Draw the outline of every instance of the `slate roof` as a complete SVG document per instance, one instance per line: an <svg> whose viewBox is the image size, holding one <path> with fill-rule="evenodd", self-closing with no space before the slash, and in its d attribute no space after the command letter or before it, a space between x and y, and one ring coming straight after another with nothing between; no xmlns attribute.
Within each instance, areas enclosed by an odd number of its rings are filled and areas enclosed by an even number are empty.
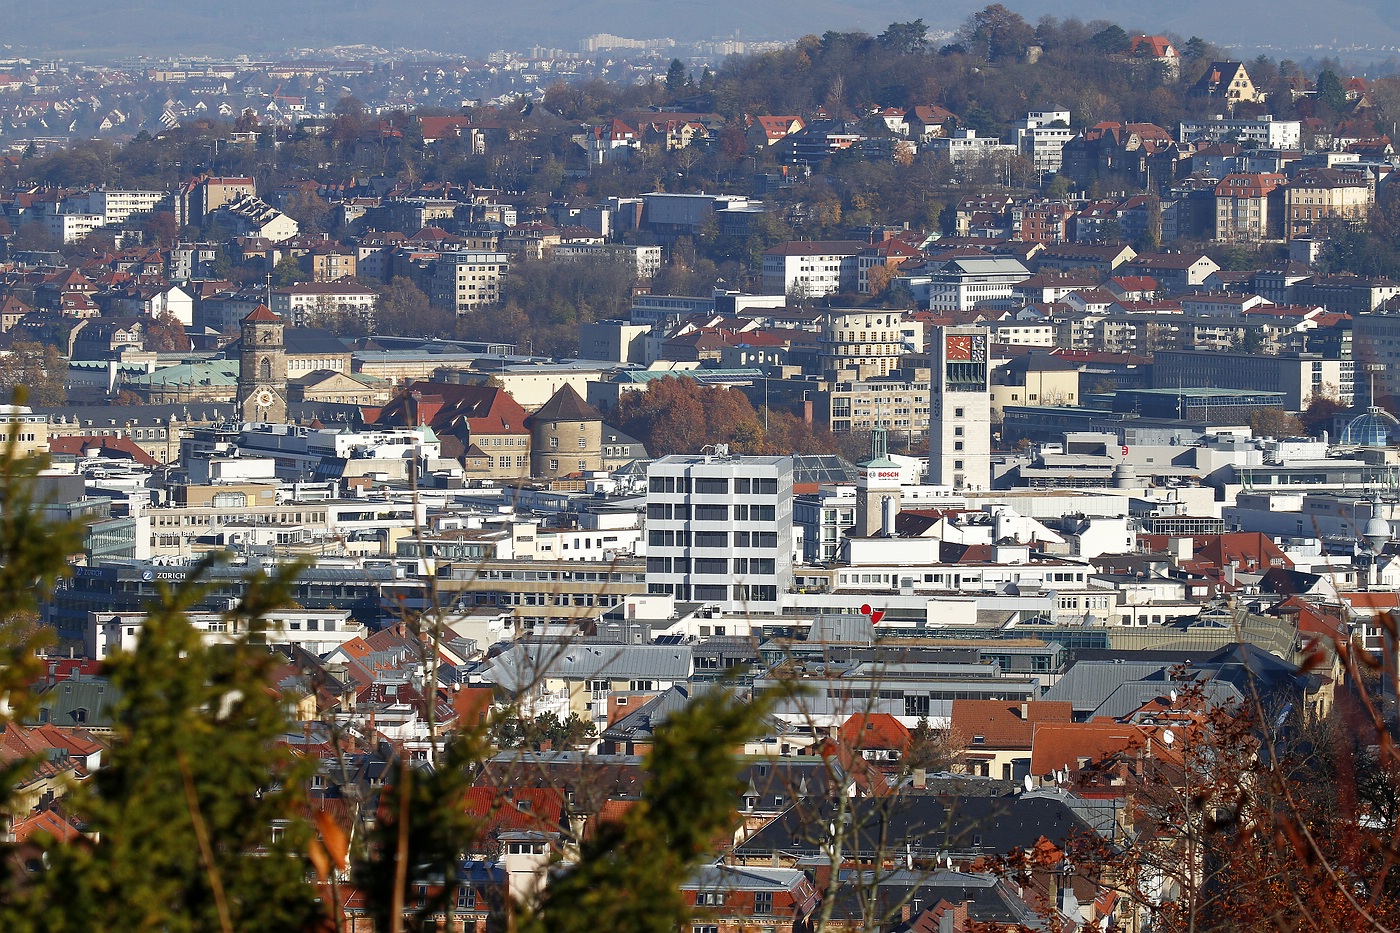
<svg viewBox="0 0 1400 933"><path fill-rule="evenodd" d="M585 421L602 421L604 416L582 398L571 384L565 383L550 399L527 419L527 424L542 422Z"/></svg>
<svg viewBox="0 0 1400 933"><path fill-rule="evenodd" d="M327 330L319 328L297 327L289 327L284 330L284 348L289 355L307 354L351 354L351 348L344 341Z"/></svg>
<svg viewBox="0 0 1400 933"><path fill-rule="evenodd" d="M764 255L797 257L831 255L857 255L868 247L868 243L851 240L838 240L834 241L793 241L764 250Z"/></svg>
<svg viewBox="0 0 1400 933"><path fill-rule="evenodd" d="M602 739L613 741L633 741L650 738L656 727L661 725L671 716L683 709L689 703L689 690L682 686L675 686L649 699L603 731Z"/></svg>
<svg viewBox="0 0 1400 933"><path fill-rule="evenodd" d="M1062 800L1050 795L963 793L975 781L952 779L944 782L930 781L930 793L907 793L895 798L850 800L845 804L850 815L846 845L852 858L873 854L878 850L910 850L924 854L955 853L974 854L1006 853L1019 846L1028 849L1042 836L1062 848L1072 833L1089 831L1093 828ZM836 804L829 801L817 807L792 807L735 848L736 854L751 858L778 852L801 856L821 855L821 842L836 814ZM1001 786L983 782L983 789Z"/></svg>
<svg viewBox="0 0 1400 933"><path fill-rule="evenodd" d="M1048 928L1040 915L1019 897L1009 881L988 873L949 871L936 872L900 870L873 879L870 872L844 870L840 875L840 884L836 891L832 919L857 923L872 910L868 902L872 881L874 885L874 917L899 917L903 908L917 900L933 909L940 903L966 905L969 920L996 929L1044 930Z"/></svg>

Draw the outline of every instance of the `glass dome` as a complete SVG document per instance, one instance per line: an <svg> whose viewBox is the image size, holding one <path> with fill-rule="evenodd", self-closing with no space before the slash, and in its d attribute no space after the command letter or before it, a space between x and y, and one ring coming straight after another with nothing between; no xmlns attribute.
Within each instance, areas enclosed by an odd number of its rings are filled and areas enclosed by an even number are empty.
<svg viewBox="0 0 1400 933"><path fill-rule="evenodd" d="M1388 446L1390 439L1399 433L1400 421L1378 406L1369 406L1365 413L1352 420L1343 431L1339 441L1342 446L1383 447Z"/></svg>

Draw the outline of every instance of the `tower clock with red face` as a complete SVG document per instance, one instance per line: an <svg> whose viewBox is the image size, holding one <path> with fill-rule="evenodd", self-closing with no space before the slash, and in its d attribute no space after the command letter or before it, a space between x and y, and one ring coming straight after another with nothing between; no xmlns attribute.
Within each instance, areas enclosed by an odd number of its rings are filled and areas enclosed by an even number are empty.
<svg viewBox="0 0 1400 933"><path fill-rule="evenodd" d="M945 356L947 361L968 361L972 359L972 349L973 337L966 335L947 335L945 342Z"/></svg>

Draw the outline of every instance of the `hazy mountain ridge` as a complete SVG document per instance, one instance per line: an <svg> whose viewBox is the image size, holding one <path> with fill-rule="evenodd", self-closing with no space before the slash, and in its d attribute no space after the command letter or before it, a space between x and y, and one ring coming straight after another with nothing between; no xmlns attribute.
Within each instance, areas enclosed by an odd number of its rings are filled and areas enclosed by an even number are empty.
<svg viewBox="0 0 1400 933"><path fill-rule="evenodd" d="M295 4L255 0L230 5L203 0L146 0L132 4L111 0L0 0L0 13L7 25L3 40L18 53L59 52L76 57L189 54L265 54L289 48L368 43L386 47L428 48L451 54L483 54L494 49L525 49L534 44L576 50L580 39L600 31L636 38L670 37L686 42L736 34L746 40L784 39L831 30L861 29L876 32L889 23L922 17L933 30L954 30L986 2L960 0L938 7L900 0L743 3L735 0L542 0L522 16L520 6L477 0L418 0L408 3L373 0L304 0ZM1243 52L1265 47L1287 50L1373 48L1400 46L1400 5L1384 0L1342 0L1330 4L1269 0L1185 0L1168 8L1149 8L1122 0L1033 0L1006 4L1034 24L1042 15L1111 19L1126 28L1194 34Z"/></svg>

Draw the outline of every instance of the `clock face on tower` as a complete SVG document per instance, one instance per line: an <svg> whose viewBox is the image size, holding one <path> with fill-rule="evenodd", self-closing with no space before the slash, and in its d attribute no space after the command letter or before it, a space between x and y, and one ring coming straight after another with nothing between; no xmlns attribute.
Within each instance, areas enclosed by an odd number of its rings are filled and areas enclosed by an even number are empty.
<svg viewBox="0 0 1400 933"><path fill-rule="evenodd" d="M262 388L255 393L252 399L255 406L263 409L270 408L273 404L275 400L274 396L271 390L267 388Z"/></svg>
<svg viewBox="0 0 1400 933"><path fill-rule="evenodd" d="M945 356L948 361L969 361L972 357L972 351L973 337L966 335L950 335L945 338Z"/></svg>

